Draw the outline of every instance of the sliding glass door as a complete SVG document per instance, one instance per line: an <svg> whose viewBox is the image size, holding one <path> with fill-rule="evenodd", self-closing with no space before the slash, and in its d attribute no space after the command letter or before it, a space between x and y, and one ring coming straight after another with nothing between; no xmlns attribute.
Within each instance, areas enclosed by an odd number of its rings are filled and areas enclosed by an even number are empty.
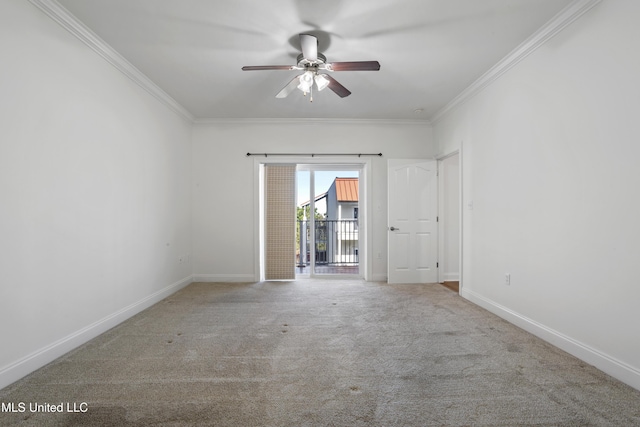
<svg viewBox="0 0 640 427"><path fill-rule="evenodd" d="M338 275L360 276L359 248L360 186L360 167L340 165L298 165L296 176L297 183L296 234L296 276L315 276Z"/></svg>

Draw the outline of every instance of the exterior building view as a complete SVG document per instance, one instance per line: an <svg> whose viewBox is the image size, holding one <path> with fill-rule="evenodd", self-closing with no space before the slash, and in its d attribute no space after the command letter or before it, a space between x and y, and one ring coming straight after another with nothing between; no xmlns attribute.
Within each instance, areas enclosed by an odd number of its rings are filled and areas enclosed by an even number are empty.
<svg viewBox="0 0 640 427"><path fill-rule="evenodd" d="M341 178L337 177L332 184L327 193L327 208L325 224L327 228L328 242L328 250L332 255L333 261L338 264L357 264L358 260L358 235L359 191L358 178Z"/></svg>
<svg viewBox="0 0 640 427"><path fill-rule="evenodd" d="M300 247L307 247L307 254L306 261L299 257L300 250L298 248L297 265L301 267L310 266L310 253L314 252L315 265L353 267L357 267L359 262L358 233L359 199L359 186L357 177L336 177L327 191L315 197L314 202L324 201L326 208L326 212L316 215L313 222L315 247L315 251L309 249L312 244L311 231L312 224L308 214L310 201L304 202L300 207L306 213L307 217L299 219L296 226L300 237ZM358 272L353 269L343 270L349 273ZM339 270L328 271L335 273Z"/></svg>

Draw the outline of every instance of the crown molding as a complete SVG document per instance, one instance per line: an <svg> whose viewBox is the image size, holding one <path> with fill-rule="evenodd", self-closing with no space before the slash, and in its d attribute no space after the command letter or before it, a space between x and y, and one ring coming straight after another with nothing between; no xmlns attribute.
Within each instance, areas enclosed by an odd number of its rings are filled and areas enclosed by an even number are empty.
<svg viewBox="0 0 640 427"><path fill-rule="evenodd" d="M574 0L526 40L495 65L435 114L431 118L431 123L435 124L449 113L466 102L492 83L509 70L585 13L602 1L600 0Z"/></svg>
<svg viewBox="0 0 640 427"><path fill-rule="evenodd" d="M102 39L94 33L61 5L55 0L28 0L52 19L97 53L123 74L141 87L174 112L188 121L193 122L194 116L180 104L176 101Z"/></svg>
<svg viewBox="0 0 640 427"><path fill-rule="evenodd" d="M463 91L440 110L429 120L360 119L316 119L312 118L290 119L248 118L244 119L196 118L150 79L87 27L55 0L28 0L34 5L97 53L113 66L181 117L193 123L200 124L238 124L242 123L271 124L319 124L324 123L414 125L431 126L481 91L546 42L600 2L602 0L575 0L566 7L530 37Z"/></svg>
<svg viewBox="0 0 640 427"><path fill-rule="evenodd" d="M118 70L180 116L190 122L197 124L324 124L328 123L357 124L379 124L431 126L431 121L423 119L419 120L385 119L351 119L329 118L240 118L197 118L170 96L108 44L86 26L55 0L28 0L77 38L97 53Z"/></svg>
<svg viewBox="0 0 640 427"><path fill-rule="evenodd" d="M192 121L196 124L232 124L274 124L278 125L285 124L354 124L358 125L367 124L401 125L405 126L409 125L418 126L431 126L431 122L427 120L385 119L353 119L331 118L197 118Z"/></svg>

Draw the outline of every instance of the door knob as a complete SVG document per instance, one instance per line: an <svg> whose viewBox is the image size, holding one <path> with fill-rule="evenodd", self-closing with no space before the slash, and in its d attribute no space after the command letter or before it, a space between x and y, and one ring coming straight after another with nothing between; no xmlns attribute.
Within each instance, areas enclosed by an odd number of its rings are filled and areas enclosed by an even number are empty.
<svg viewBox="0 0 640 427"><path fill-rule="evenodd" d="M401 229L398 228L394 228L396 227L392 226L388 229L390 229L390 231L396 231Z"/></svg>

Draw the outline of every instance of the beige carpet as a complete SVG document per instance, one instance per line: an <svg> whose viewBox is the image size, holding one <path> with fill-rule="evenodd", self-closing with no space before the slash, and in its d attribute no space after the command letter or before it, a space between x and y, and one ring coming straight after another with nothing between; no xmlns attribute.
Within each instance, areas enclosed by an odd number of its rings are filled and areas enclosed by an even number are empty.
<svg viewBox="0 0 640 427"><path fill-rule="evenodd" d="M0 425L165 426L201 425L210 426L640 426L640 393L468 302L440 285L391 285L353 281L302 281L246 284L194 284L13 385L0 391L0 402L26 405L25 413L0 413ZM54 404L86 402L86 412L31 413L28 406L33 402Z"/></svg>

